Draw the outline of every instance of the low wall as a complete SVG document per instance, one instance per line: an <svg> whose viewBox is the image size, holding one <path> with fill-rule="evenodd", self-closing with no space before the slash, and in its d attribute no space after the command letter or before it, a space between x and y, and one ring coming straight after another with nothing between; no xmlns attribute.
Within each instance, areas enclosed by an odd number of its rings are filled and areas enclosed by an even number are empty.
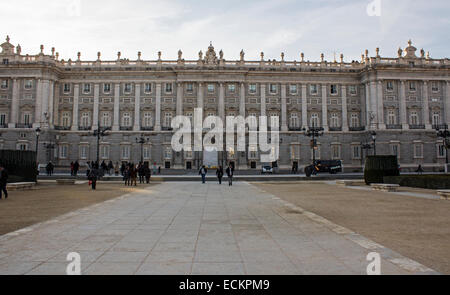
<svg viewBox="0 0 450 295"><path fill-rule="evenodd" d="M450 175L403 175L399 176L394 176L384 177L384 183L393 184L397 184L401 186L410 187L422 188L429 189L450 189Z"/></svg>

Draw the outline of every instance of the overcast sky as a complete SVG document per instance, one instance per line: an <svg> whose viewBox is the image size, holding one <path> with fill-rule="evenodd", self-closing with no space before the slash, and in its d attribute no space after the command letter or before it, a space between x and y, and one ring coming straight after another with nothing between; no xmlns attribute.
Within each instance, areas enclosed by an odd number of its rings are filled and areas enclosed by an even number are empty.
<svg viewBox="0 0 450 295"><path fill-rule="evenodd" d="M44 44L46 54L55 46L61 57L76 59L76 52L81 51L83 60L95 60L100 50L104 61L117 59L117 52L121 51L124 58L136 59L138 51L142 51L142 59L156 59L158 51L162 51L162 59L176 59L178 50L183 50L183 58L196 60L201 49L204 53L211 40L217 52L223 48L225 60L239 60L239 52L244 48L246 60L259 60L260 52L264 51L266 59L280 59L280 53L285 52L285 60L300 60L300 52L305 52L305 60L318 61L322 52L327 60L333 60L334 53L338 59L342 52L346 61L359 60L362 52L367 48L372 57L375 53L375 48L380 47L382 56L396 57L399 45L404 48L410 38L418 49L424 48L434 58L450 57L450 0L378 0L381 4L381 10L372 5L371 15L381 12L381 16L368 16L367 7L374 0L224 0L220 1L206 0L45 0L23 0L19 1L2 1L0 13L0 34L9 35L14 45L21 44L23 53L38 54L40 44Z"/></svg>

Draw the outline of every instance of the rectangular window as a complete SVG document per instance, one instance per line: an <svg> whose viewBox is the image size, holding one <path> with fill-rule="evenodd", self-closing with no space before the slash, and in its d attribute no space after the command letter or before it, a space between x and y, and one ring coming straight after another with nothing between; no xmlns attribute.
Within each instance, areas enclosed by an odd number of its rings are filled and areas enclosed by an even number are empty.
<svg viewBox="0 0 450 295"><path fill-rule="evenodd" d="M64 93L70 93L71 89L71 85L67 83L65 83L63 89Z"/></svg>
<svg viewBox="0 0 450 295"><path fill-rule="evenodd" d="M208 92L213 93L215 90L215 86L212 84L208 84L207 89Z"/></svg>
<svg viewBox="0 0 450 295"><path fill-rule="evenodd" d="M30 124L31 124L31 115L29 113L25 113L23 116L23 123L27 125Z"/></svg>
<svg viewBox="0 0 450 295"><path fill-rule="evenodd" d="M165 92L168 93L172 93L172 83L166 83L165 86Z"/></svg>
<svg viewBox="0 0 450 295"><path fill-rule="evenodd" d="M423 144L419 143L415 143L417 144L414 144L414 157L415 159L419 159L423 158Z"/></svg>
<svg viewBox="0 0 450 295"><path fill-rule="evenodd" d="M60 156L61 159L66 159L68 154L68 145L61 145L59 150L60 152L59 156Z"/></svg>
<svg viewBox="0 0 450 295"><path fill-rule="evenodd" d="M349 89L350 90L350 94L352 95L356 95L357 94L356 87L355 85L351 85Z"/></svg>
<svg viewBox="0 0 450 295"><path fill-rule="evenodd" d="M443 144L439 144L437 147L437 157L440 158L445 158L446 156L446 150L444 145Z"/></svg>
<svg viewBox="0 0 450 295"><path fill-rule="evenodd" d="M270 93L275 94L277 93L277 85L275 84L270 84L269 87Z"/></svg>
<svg viewBox="0 0 450 295"><path fill-rule="evenodd" d="M109 159L109 155L110 147L107 145L102 145L100 149L100 154L102 159Z"/></svg>
<svg viewBox="0 0 450 295"><path fill-rule="evenodd" d="M388 91L392 91L394 89L393 82L392 81L388 81L387 84L386 88Z"/></svg>
<svg viewBox="0 0 450 295"><path fill-rule="evenodd" d="M8 81L9 80L2 80L1 83L1 89L7 89L9 84Z"/></svg>
<svg viewBox="0 0 450 295"><path fill-rule="evenodd" d="M83 159L84 160L88 158L88 146L84 145L80 146L80 159Z"/></svg>
<svg viewBox="0 0 450 295"><path fill-rule="evenodd" d="M129 145L125 145L121 147L121 158L124 160L126 160L130 158L130 147Z"/></svg>
<svg viewBox="0 0 450 295"><path fill-rule="evenodd" d="M355 159L361 159L361 146L357 145L354 145L352 148L352 158Z"/></svg>
<svg viewBox="0 0 450 295"><path fill-rule="evenodd" d="M416 83L414 82L410 82L409 85L410 91L416 91Z"/></svg>
<svg viewBox="0 0 450 295"><path fill-rule="evenodd" d="M31 80L26 80L24 86L25 89L32 89L33 85L33 81Z"/></svg>
<svg viewBox="0 0 450 295"><path fill-rule="evenodd" d="M188 83L186 86L186 88L187 92L192 93L193 91L193 84L192 83Z"/></svg>
<svg viewBox="0 0 450 295"><path fill-rule="evenodd" d="M148 146L144 146L143 149L143 158L146 160L150 160L151 158L151 148Z"/></svg>
<svg viewBox="0 0 450 295"><path fill-rule="evenodd" d="M336 95L338 93L337 89L337 85L331 85L330 88L330 92L332 95Z"/></svg>
<svg viewBox="0 0 450 295"><path fill-rule="evenodd" d="M152 84L150 83L145 83L144 88L145 89L144 92L147 93L151 93L152 91Z"/></svg>
<svg viewBox="0 0 450 295"><path fill-rule="evenodd" d="M317 86L316 84L312 84L311 86L310 84L310 94L313 95L317 94L318 93Z"/></svg>
<svg viewBox="0 0 450 295"><path fill-rule="evenodd" d="M87 94L91 92L91 85L86 83L85 85L84 83L83 91L86 95Z"/></svg>
<svg viewBox="0 0 450 295"><path fill-rule="evenodd" d="M234 93L236 89L236 88L235 84L232 84L228 85L228 91L232 93Z"/></svg>
<svg viewBox="0 0 450 295"><path fill-rule="evenodd" d="M249 87L249 93L254 93L252 94L256 93L256 84L250 84Z"/></svg>
<svg viewBox="0 0 450 295"><path fill-rule="evenodd" d="M341 157L340 153L341 149L340 145L332 145L332 159L334 159L339 160Z"/></svg>
<svg viewBox="0 0 450 295"><path fill-rule="evenodd" d="M111 84L107 83L104 84L104 88L103 92L106 93L110 93L111 89Z"/></svg>
<svg viewBox="0 0 450 295"><path fill-rule="evenodd" d="M6 118L6 114L2 113L4 114L0 114L0 126L4 126L7 125Z"/></svg>
<svg viewBox="0 0 450 295"><path fill-rule="evenodd" d="M124 86L124 93L131 93L132 89L132 87L131 83L125 83Z"/></svg>
<svg viewBox="0 0 450 295"><path fill-rule="evenodd" d="M400 148L399 144L391 144L391 154L398 157L399 159L400 157Z"/></svg>
<svg viewBox="0 0 450 295"><path fill-rule="evenodd" d="M289 89L290 94L297 94L297 85L291 85L290 84Z"/></svg>
<svg viewBox="0 0 450 295"><path fill-rule="evenodd" d="M435 92L439 92L439 86L438 82L432 82L432 91Z"/></svg>
<svg viewBox="0 0 450 295"><path fill-rule="evenodd" d="M172 158L172 148L170 147L166 147L164 151L164 158L167 160L171 160Z"/></svg>

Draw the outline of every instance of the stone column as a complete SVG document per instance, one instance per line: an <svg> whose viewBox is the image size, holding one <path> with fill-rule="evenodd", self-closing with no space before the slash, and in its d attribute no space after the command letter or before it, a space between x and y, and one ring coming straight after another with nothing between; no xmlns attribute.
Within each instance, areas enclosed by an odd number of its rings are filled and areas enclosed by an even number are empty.
<svg viewBox="0 0 450 295"><path fill-rule="evenodd" d="M281 131L288 131L287 120L287 99L286 88L286 84L281 84Z"/></svg>
<svg viewBox="0 0 450 295"><path fill-rule="evenodd" d="M197 108L201 108L203 111L204 105L204 100L203 85L202 83L198 83L198 87L197 100Z"/></svg>
<svg viewBox="0 0 450 295"><path fill-rule="evenodd" d="M246 84L242 83L240 85L240 109L239 107L240 113L239 111L240 116L244 117L245 119L246 115L246 90L245 85Z"/></svg>
<svg viewBox="0 0 450 295"><path fill-rule="evenodd" d="M377 105L377 97L376 93L377 87L376 82L372 81L369 86L369 94L370 108L373 118L372 124L371 125L373 129L376 129L378 127L378 123L379 117Z"/></svg>
<svg viewBox="0 0 450 295"><path fill-rule="evenodd" d="M119 119L120 113L120 82L116 82L118 83L115 83L114 97L114 101L113 120L113 125L112 130L115 131L119 131L120 129L120 117Z"/></svg>
<svg viewBox="0 0 450 295"><path fill-rule="evenodd" d="M10 118L10 122L8 125L9 128L15 128L17 123L19 123L19 88L20 88L19 84L19 80L13 78L12 93L11 111Z"/></svg>
<svg viewBox="0 0 450 295"><path fill-rule="evenodd" d="M383 91L383 85L381 80L380 79L377 83L377 109L378 125L378 129L382 130L386 129L386 126L384 122L384 110Z"/></svg>
<svg viewBox="0 0 450 295"><path fill-rule="evenodd" d="M450 125L450 81L446 81L446 91L444 101L445 99L444 109L445 107L445 123L448 125Z"/></svg>
<svg viewBox="0 0 450 295"><path fill-rule="evenodd" d="M54 90L55 88L54 94L53 119L53 125L60 125L59 120L59 110L60 92L60 84L57 82L55 82L55 85Z"/></svg>
<svg viewBox="0 0 450 295"><path fill-rule="evenodd" d="M135 83L135 104L134 121L134 125L133 130L136 131L140 131L141 119L140 113L141 95L141 84L139 83Z"/></svg>
<svg viewBox="0 0 450 295"><path fill-rule="evenodd" d="M41 99L42 105L40 117L40 121L41 123L44 127L48 127L48 124L47 117L49 113L49 100L50 88L50 84L49 80L44 80L42 86L42 95Z"/></svg>
<svg viewBox="0 0 450 295"><path fill-rule="evenodd" d="M100 86L97 82L95 85L94 83L94 100L93 113L92 130L97 130L99 125L99 98Z"/></svg>
<svg viewBox="0 0 450 295"><path fill-rule="evenodd" d="M373 127L371 120L371 113L370 94L369 82L368 81L365 85L365 106L366 114L365 118L366 122L365 122L368 129L374 128Z"/></svg>
<svg viewBox="0 0 450 295"><path fill-rule="evenodd" d="M327 91L327 86L326 84L322 84L322 126L323 127L325 132L328 131L328 103L327 96L328 98Z"/></svg>
<svg viewBox="0 0 450 295"><path fill-rule="evenodd" d="M222 83L220 83L219 90L219 95L218 110L218 114L222 121L223 122L225 123L225 91L224 84Z"/></svg>
<svg viewBox="0 0 450 295"><path fill-rule="evenodd" d="M72 125L71 130L74 131L78 131L78 127L79 105L79 84L77 83L78 84L74 84L74 91L73 106Z"/></svg>
<svg viewBox="0 0 450 295"><path fill-rule="evenodd" d="M307 109L308 111L307 98L307 86L308 85L304 84L302 86L302 126L303 128L307 128L308 126L308 116Z"/></svg>
<svg viewBox="0 0 450 295"><path fill-rule="evenodd" d="M260 105L261 107L261 111L260 116L266 116L266 84L262 83L261 86L260 90L261 92L261 101ZM269 124L269 120L267 123Z"/></svg>
<svg viewBox="0 0 450 295"><path fill-rule="evenodd" d="M409 127L407 119L406 106L405 81L401 79L399 95L399 99L400 105L399 103L400 111L400 123L402 126L402 128L406 130L410 128Z"/></svg>
<svg viewBox="0 0 450 295"><path fill-rule="evenodd" d="M43 80L39 79L37 81L36 91L35 108L35 115L33 128L41 127L40 126L41 121L42 99L42 81Z"/></svg>
<svg viewBox="0 0 450 295"><path fill-rule="evenodd" d="M155 131L161 131L161 95L162 87L161 83L157 83L156 86L156 100L155 119Z"/></svg>
<svg viewBox="0 0 450 295"><path fill-rule="evenodd" d="M433 129L432 128L432 124L431 126L430 121L429 100L429 96L428 81L423 81L423 90L422 88L423 93L422 97L423 103L422 109L423 113L422 114L422 119L424 125L425 123L425 128L429 130Z"/></svg>
<svg viewBox="0 0 450 295"><path fill-rule="evenodd" d="M54 92L55 87L55 83L54 81L50 81L49 96L49 104L48 108L49 120L49 127L52 128L53 128L54 122L54 96L55 90Z"/></svg>
<svg viewBox="0 0 450 295"><path fill-rule="evenodd" d="M176 111L176 115L178 116L182 116L183 114L183 85L182 83L178 83L177 86L177 94Z"/></svg>
<svg viewBox="0 0 450 295"><path fill-rule="evenodd" d="M347 96L347 85L343 85L341 86L342 92L342 128L343 132L347 132L349 131L348 116Z"/></svg>

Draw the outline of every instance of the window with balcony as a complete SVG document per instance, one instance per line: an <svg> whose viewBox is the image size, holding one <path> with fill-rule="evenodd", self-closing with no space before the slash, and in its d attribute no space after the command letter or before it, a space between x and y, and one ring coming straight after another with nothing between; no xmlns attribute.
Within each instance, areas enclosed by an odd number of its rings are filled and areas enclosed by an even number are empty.
<svg viewBox="0 0 450 295"><path fill-rule="evenodd" d="M386 89L389 91L393 91L394 87L393 83L392 81L388 81L386 85Z"/></svg>
<svg viewBox="0 0 450 295"><path fill-rule="evenodd" d="M291 85L290 84L289 89L290 94L297 94L298 89L297 86L298 85Z"/></svg>
<svg viewBox="0 0 450 295"><path fill-rule="evenodd" d="M410 82L409 85L409 89L411 92L415 92L416 90L416 83L414 82Z"/></svg>
<svg viewBox="0 0 450 295"><path fill-rule="evenodd" d="M82 112L81 119L81 127L87 128L91 126L90 123L90 113L86 112L84 112L83 114Z"/></svg>
<svg viewBox="0 0 450 295"><path fill-rule="evenodd" d="M24 87L26 90L32 89L33 87L33 80L25 80Z"/></svg>
<svg viewBox="0 0 450 295"><path fill-rule="evenodd" d="M7 117L5 113L1 113L0 116L0 126L6 126L7 124Z"/></svg>
<svg viewBox="0 0 450 295"><path fill-rule="evenodd" d="M229 84L228 86L228 90L230 93L234 93L236 91L236 87L235 84Z"/></svg>
<svg viewBox="0 0 450 295"><path fill-rule="evenodd" d="M207 87L207 91L210 93L214 93L215 89L215 86L212 84L208 84Z"/></svg>
<svg viewBox="0 0 450 295"><path fill-rule="evenodd" d="M339 116L337 113L332 113L330 119L330 127L335 128L336 128L340 127L340 123Z"/></svg>
<svg viewBox="0 0 450 295"><path fill-rule="evenodd" d="M359 116L358 114L351 114L351 116L350 127L355 128L360 127Z"/></svg>
<svg viewBox="0 0 450 295"><path fill-rule="evenodd" d="M64 127L70 127L71 123L70 118L70 113L68 112L63 112L61 119L61 125Z"/></svg>
<svg viewBox="0 0 450 295"><path fill-rule="evenodd" d="M441 159L446 157L446 150L444 145L442 144L438 144L437 147L437 158L441 158Z"/></svg>
<svg viewBox="0 0 450 295"><path fill-rule="evenodd" d="M435 125L436 126L441 124L440 113L441 112L433 112L432 117L432 125Z"/></svg>
<svg viewBox="0 0 450 295"><path fill-rule="evenodd" d="M412 111L410 114L410 125L419 125L419 119L417 111Z"/></svg>
<svg viewBox="0 0 450 295"><path fill-rule="evenodd" d="M192 83L188 83L186 86L186 90L188 93L192 93L193 91L193 84Z"/></svg>
<svg viewBox="0 0 450 295"><path fill-rule="evenodd" d="M310 127L320 127L319 124L319 115L317 113L313 113L312 115L311 113L310 122Z"/></svg>
<svg viewBox="0 0 450 295"><path fill-rule="evenodd" d="M148 112L146 112L145 114L144 112L143 121L144 119L143 124L143 126L146 127L151 127L153 126L152 113Z"/></svg>
<svg viewBox="0 0 450 295"><path fill-rule="evenodd" d="M164 116L164 127L169 128L171 127L172 115L172 113L168 112L166 112Z"/></svg>
<svg viewBox="0 0 450 295"><path fill-rule="evenodd" d="M28 125L32 124L31 121L31 114L29 113L24 113L23 116L23 120L22 118L23 124Z"/></svg>
<svg viewBox="0 0 450 295"><path fill-rule="evenodd" d="M290 127L293 128L299 128L299 120L298 115L297 113L293 113L292 115L291 113L290 120Z"/></svg>
<svg viewBox="0 0 450 295"><path fill-rule="evenodd" d="M256 84L250 84L249 87L249 93L254 94L255 94L257 90L256 89Z"/></svg>
<svg viewBox="0 0 450 295"><path fill-rule="evenodd" d="M356 95L357 93L356 87L355 85L351 85L349 88L349 91L351 95Z"/></svg>
<svg viewBox="0 0 450 295"><path fill-rule="evenodd" d="M271 94L276 94L277 92L277 88L278 88L276 84L270 84L269 86L269 90Z"/></svg>
<svg viewBox="0 0 450 295"><path fill-rule="evenodd" d="M316 95L318 93L318 89L316 84L312 84L311 86L310 84L310 94L312 95Z"/></svg>
<svg viewBox="0 0 450 295"><path fill-rule="evenodd" d="M388 111L388 125L396 125L397 123L397 117L396 112L391 110L392 111Z"/></svg>
<svg viewBox="0 0 450 295"><path fill-rule="evenodd" d="M104 127L110 127L111 125L111 120L110 113L108 112L104 112L103 114L102 112L101 119L101 126Z"/></svg>
<svg viewBox="0 0 450 295"><path fill-rule="evenodd" d="M70 93L71 89L71 85L67 83L65 83L63 87L63 92L66 93Z"/></svg>

